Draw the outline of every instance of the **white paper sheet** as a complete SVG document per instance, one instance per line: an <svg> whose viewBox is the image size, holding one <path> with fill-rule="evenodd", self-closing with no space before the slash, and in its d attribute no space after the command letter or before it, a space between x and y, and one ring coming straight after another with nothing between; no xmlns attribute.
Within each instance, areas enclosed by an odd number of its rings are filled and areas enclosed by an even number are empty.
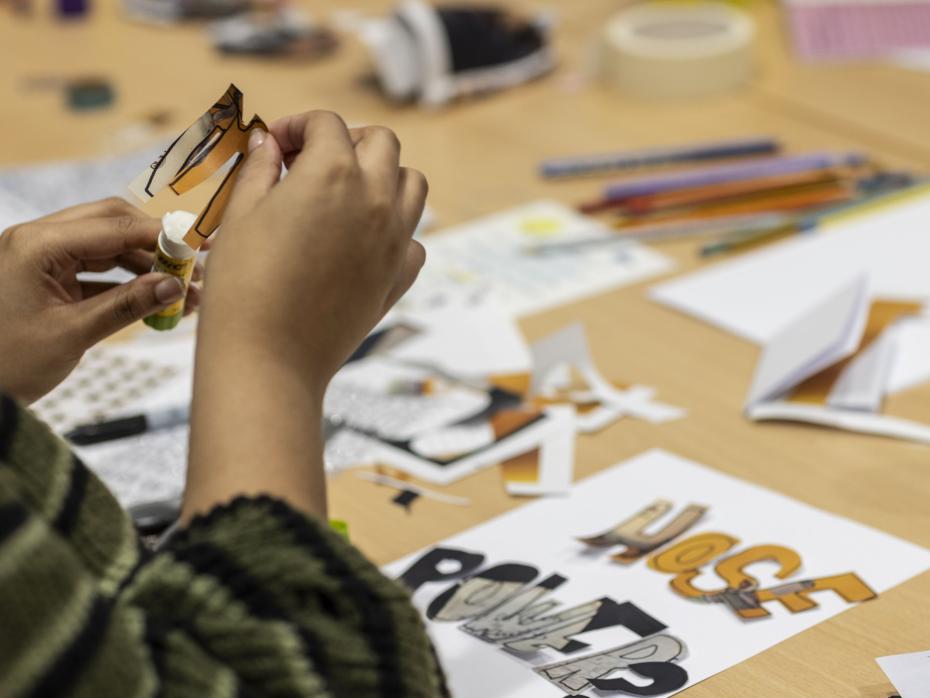
<svg viewBox="0 0 930 698"><path fill-rule="evenodd" d="M839 219L819 232L801 235L794 239L753 252L654 287L649 294L653 299L715 325L758 344L766 344L808 309L813 299L825 298L856 273L867 273L872 298L921 300L930 298L930 278L925 263L930 256L930 196L922 189L920 195L912 194L848 219ZM902 334L888 387L897 390L925 381L930 372L930 354L903 345L917 340L911 335Z"/></svg>
<svg viewBox="0 0 930 698"><path fill-rule="evenodd" d="M530 250L539 241L569 241L599 237L609 238L614 234L597 220L579 214L563 204L551 201L538 201L426 236L422 240L427 252L427 260L417 282L400 303L402 309L421 310L489 304L516 316L527 315L651 277L672 268L670 259L646 247L634 244L614 244L581 247L569 252L535 254Z"/></svg>
<svg viewBox="0 0 930 698"><path fill-rule="evenodd" d="M760 544L780 544L799 552L803 566L786 580L776 580L771 564L757 564L748 569L763 585L854 572L879 594L930 567L930 552L884 533L712 470L667 452L654 449L576 484L569 496L534 502L442 542L440 546L482 553L485 567L505 562L533 564L542 576L559 573L569 580L551 594L560 605L555 611L606 596L618 602L629 601L669 627L665 631L686 642L690 656L682 661L691 686L851 607L829 590L812 594L819 607L793 615L777 603L765 603L772 616L746 622L721 605L701 603L679 596L669 588L670 575L652 570L642 559L627 566L609 561L610 549L589 549L575 538L603 532L660 498L674 502L673 516L690 503L709 506L707 514L679 539L710 531L729 533L741 541L729 554ZM507 652L461 631L462 622L427 621L456 698L562 698L567 694L533 673L533 666L564 660L567 656L549 648L527 656ZM578 635L578 639L591 645L569 656L585 655L639 639L637 635L619 626ZM427 583L414 594L414 603L422 609L455 582ZM388 575L400 575L424 550L385 567ZM702 573L695 583L704 590L721 586L712 571ZM587 696L621 695L589 691Z"/></svg>
<svg viewBox="0 0 930 698"><path fill-rule="evenodd" d="M394 360L434 366L448 373L462 378L525 373L531 369L531 358L527 344L519 327L511 317L492 307L476 308L446 308L398 316L408 319L422 328L422 332L385 353Z"/></svg>
<svg viewBox="0 0 930 698"><path fill-rule="evenodd" d="M879 665L891 681L902 698L930 698L930 651L917 652L881 657L876 660Z"/></svg>

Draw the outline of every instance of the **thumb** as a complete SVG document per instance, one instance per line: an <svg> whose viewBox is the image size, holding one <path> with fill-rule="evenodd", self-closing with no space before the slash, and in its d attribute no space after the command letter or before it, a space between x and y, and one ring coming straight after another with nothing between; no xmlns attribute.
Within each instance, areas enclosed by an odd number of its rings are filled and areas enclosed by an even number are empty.
<svg viewBox="0 0 930 698"><path fill-rule="evenodd" d="M89 347L121 329L155 312L162 310L183 297L184 289L181 281L173 276L161 273L149 273L79 302L75 307L80 334L84 340L85 346Z"/></svg>
<svg viewBox="0 0 930 698"><path fill-rule="evenodd" d="M243 216L252 210L257 204L280 179L282 160L281 150L275 138L263 130L255 127L250 136L248 145L249 151L241 167L224 214L224 220L231 221Z"/></svg>

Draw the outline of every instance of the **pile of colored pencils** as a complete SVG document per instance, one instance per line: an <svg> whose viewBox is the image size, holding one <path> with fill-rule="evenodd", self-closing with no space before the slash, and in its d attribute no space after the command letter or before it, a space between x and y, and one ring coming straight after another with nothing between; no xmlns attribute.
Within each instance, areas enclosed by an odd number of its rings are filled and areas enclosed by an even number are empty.
<svg viewBox="0 0 930 698"><path fill-rule="evenodd" d="M883 172L860 153L818 153L799 155L779 155L779 144L772 139L757 138L615 154L544 161L540 173L548 179L637 172L652 168L711 161L716 163L692 169L679 169L623 179L606 185L600 198L579 205L581 212L608 216L622 238L648 240L714 235L718 236L699 250L705 256L751 247L814 227L821 215L914 184L914 177L907 173Z"/></svg>

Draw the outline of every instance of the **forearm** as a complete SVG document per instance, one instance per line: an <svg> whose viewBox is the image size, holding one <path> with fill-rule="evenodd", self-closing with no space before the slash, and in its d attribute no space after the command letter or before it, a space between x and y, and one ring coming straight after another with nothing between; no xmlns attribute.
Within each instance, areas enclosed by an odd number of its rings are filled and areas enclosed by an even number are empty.
<svg viewBox="0 0 930 698"><path fill-rule="evenodd" d="M327 517L321 419L323 387L308 380L296 361L290 361L280 347L258 349L245 342L222 341L220 335L205 332L202 325L197 354L192 412L189 465L182 515L183 522L239 495L266 494L281 498L297 509L325 521Z"/></svg>

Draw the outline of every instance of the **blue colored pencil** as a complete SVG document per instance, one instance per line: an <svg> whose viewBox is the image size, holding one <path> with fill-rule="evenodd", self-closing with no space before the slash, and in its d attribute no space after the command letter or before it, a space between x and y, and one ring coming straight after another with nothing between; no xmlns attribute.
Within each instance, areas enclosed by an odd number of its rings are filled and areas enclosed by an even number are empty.
<svg viewBox="0 0 930 698"><path fill-rule="evenodd" d="M764 137L755 137L674 147L658 148L616 153L548 159L540 164L540 174L547 178L554 178L594 174L603 172L636 170L648 167L712 160L775 154L779 149L779 143L775 139Z"/></svg>

